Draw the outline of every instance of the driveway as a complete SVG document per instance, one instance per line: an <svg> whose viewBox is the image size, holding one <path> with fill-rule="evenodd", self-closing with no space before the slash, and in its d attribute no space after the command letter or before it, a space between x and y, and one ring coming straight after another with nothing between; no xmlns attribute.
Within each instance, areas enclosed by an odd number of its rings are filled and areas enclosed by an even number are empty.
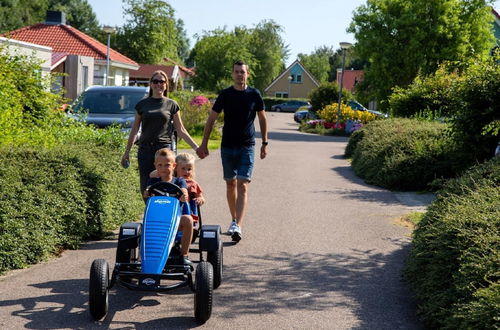
<svg viewBox="0 0 500 330"><path fill-rule="evenodd" d="M94 258L106 258L112 265L116 241L112 239L84 244L81 250L66 252L60 257L24 270L14 271L0 278L0 327L4 329L34 328L75 329L99 328L122 329L368 329L423 329L415 315L415 305L401 276L410 241L411 230L397 222L401 215L417 210L424 210L430 199L427 195L399 194L366 184L353 174L348 161L342 157L348 139L341 137L323 137L298 132L291 113L268 113L270 133L269 156L264 160L257 159L249 194L249 205L243 231L243 240L234 246L225 235L223 284L215 291L212 317L204 326L196 325L193 316L193 295L185 288L167 294L141 293L114 287L110 294L110 312L103 322L92 322L87 310L89 267ZM220 224L225 231L230 221L225 200L225 189L218 151L213 151L208 158L197 162L198 180L204 189L207 202L201 211L206 224Z"/></svg>

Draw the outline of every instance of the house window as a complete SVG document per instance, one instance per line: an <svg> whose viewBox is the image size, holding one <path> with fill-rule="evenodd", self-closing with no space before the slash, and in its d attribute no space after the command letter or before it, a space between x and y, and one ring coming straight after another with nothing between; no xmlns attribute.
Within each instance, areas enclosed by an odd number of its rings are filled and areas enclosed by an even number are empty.
<svg viewBox="0 0 500 330"><path fill-rule="evenodd" d="M278 98L288 98L288 93L286 92L275 92L275 97Z"/></svg>
<svg viewBox="0 0 500 330"><path fill-rule="evenodd" d="M293 73L291 76L290 74L290 82L295 82L296 81L296 77Z"/></svg>
<svg viewBox="0 0 500 330"><path fill-rule="evenodd" d="M297 83L301 83L302 81L302 75L297 75L296 77L296 81Z"/></svg>

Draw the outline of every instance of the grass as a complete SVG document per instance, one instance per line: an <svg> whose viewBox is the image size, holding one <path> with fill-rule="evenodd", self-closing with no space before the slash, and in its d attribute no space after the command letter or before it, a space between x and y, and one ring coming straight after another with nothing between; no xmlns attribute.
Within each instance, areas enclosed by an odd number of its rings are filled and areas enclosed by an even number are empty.
<svg viewBox="0 0 500 330"><path fill-rule="evenodd" d="M214 150L219 149L220 145L220 139L215 139L217 140L210 139L208 145L208 149L210 150ZM191 147L183 140L179 140L178 145L178 149L191 149ZM202 135L192 135L193 140L199 145L201 144L203 137Z"/></svg>

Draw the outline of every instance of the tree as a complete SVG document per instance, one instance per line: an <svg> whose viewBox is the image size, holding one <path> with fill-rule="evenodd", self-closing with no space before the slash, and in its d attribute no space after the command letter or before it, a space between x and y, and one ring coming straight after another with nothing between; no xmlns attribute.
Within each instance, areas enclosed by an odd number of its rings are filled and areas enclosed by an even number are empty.
<svg viewBox="0 0 500 330"><path fill-rule="evenodd" d="M320 83L329 81L330 72L336 68L330 66L330 60L334 55L333 47L323 46L319 48L316 48L314 52L308 55L301 53L298 54L298 58L302 64Z"/></svg>
<svg viewBox="0 0 500 330"><path fill-rule="evenodd" d="M260 22L255 28L249 29L244 26L239 26L229 32L224 29L218 29L213 31L205 32L203 36L199 37L190 55L190 60L196 65L196 76L193 80L196 87L202 89L213 91L218 91L232 84L231 72L232 64L237 60L244 60L249 66L250 75L249 83L262 91L284 68L284 60L288 55L288 51L280 35L282 28L271 20Z"/></svg>
<svg viewBox="0 0 500 330"><path fill-rule="evenodd" d="M159 0L124 0L126 5L124 11L127 18L127 22L123 27L119 28L116 37L116 45L117 50L129 57L140 63L156 64L161 62L165 56L177 61L179 57L177 52L179 43L173 8L167 2Z"/></svg>
<svg viewBox="0 0 500 330"><path fill-rule="evenodd" d="M491 10L487 5L492 1L484 0L367 0L366 4L357 8L348 32L354 33L357 41L355 48L360 57L370 60L370 67L365 73L363 86L371 95L379 101L382 109L387 108L386 100L395 86L406 87L420 73L425 75L434 72L442 61L464 61L471 56L485 57L492 46L493 38L491 30Z"/></svg>
<svg viewBox="0 0 500 330"><path fill-rule="evenodd" d="M104 34L101 30L96 15L87 0L48 0L48 9L64 12L66 16L66 20L67 24L95 38L103 38Z"/></svg>
<svg viewBox="0 0 500 330"><path fill-rule="evenodd" d="M262 91L272 82L274 78L278 76L282 70L284 61L288 56L288 49L280 35L283 31L282 27L272 20L262 20L256 27L249 31L249 37L247 47L250 53L254 56L257 63L252 70L253 83L256 88Z"/></svg>
<svg viewBox="0 0 500 330"><path fill-rule="evenodd" d="M190 42L185 29L184 28L184 22L181 18L176 21L176 25L178 40L178 48L177 52L178 56L184 64L187 60L189 56L189 52Z"/></svg>
<svg viewBox="0 0 500 330"><path fill-rule="evenodd" d="M244 42L244 36L237 37L235 33L228 32L224 29L218 29L213 31L207 32L198 40L192 52L194 53L194 61L196 65L196 75L192 80L197 89L209 91L219 91L232 84L231 72L232 65L236 60L241 59L247 63L252 71L255 63L253 55L249 53ZM254 76L249 75L250 83Z"/></svg>
<svg viewBox="0 0 500 330"><path fill-rule="evenodd" d="M47 0L0 0L0 33L5 33L25 26L43 22L48 5L47 4Z"/></svg>

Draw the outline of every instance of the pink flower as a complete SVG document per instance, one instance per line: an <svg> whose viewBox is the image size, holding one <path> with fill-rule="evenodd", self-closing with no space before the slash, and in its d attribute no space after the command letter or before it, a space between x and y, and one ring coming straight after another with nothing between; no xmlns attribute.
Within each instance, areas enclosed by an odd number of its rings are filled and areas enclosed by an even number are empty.
<svg viewBox="0 0 500 330"><path fill-rule="evenodd" d="M195 97L190 101L190 105L192 105L201 106L210 102L205 96L200 95Z"/></svg>

